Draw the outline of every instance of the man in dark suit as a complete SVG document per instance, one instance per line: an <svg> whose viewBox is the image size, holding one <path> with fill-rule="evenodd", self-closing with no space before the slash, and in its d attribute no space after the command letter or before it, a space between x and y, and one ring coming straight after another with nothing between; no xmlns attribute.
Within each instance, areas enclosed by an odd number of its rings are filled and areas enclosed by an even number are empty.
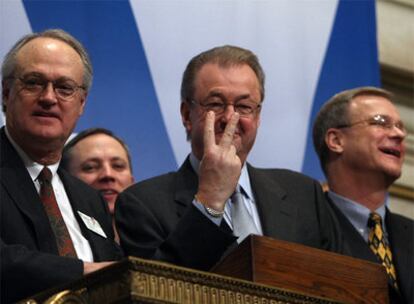
<svg viewBox="0 0 414 304"><path fill-rule="evenodd" d="M119 248L114 244L110 217L106 203L96 191L58 168L64 144L83 111L88 90L91 84L92 72L91 64L85 50L77 40L62 30L49 30L45 32L27 35L17 42L6 56L2 66L2 84L3 108L6 118L6 126L0 130L0 182L1 286L1 303L13 302L45 289L79 278L83 275L107 266L120 256Z"/></svg>
<svg viewBox="0 0 414 304"><path fill-rule="evenodd" d="M313 129L313 141L328 182L329 190L327 196L333 207L342 229L345 248L343 253L359 258L383 264L388 274L391 300L396 303L414 303L414 221L390 211L387 202L388 190L391 184L400 176L405 153L405 139L407 132L396 108L392 102L392 95L387 91L373 87L362 87L341 92L332 97L321 109L315 121Z"/></svg>
<svg viewBox="0 0 414 304"><path fill-rule="evenodd" d="M147 180L130 187L119 196L116 205L115 217L121 243L126 254L165 261L193 268L206 270L211 268L229 248L240 242L250 233L263 235L325 249L336 250L335 233L330 218L330 213L318 182L295 172L284 170L257 169L247 163L247 156L253 146L260 121L260 115L264 93L264 74L256 56L248 50L232 46L222 46L202 53L192 59L184 72L181 93L181 117L193 151L178 171Z"/></svg>

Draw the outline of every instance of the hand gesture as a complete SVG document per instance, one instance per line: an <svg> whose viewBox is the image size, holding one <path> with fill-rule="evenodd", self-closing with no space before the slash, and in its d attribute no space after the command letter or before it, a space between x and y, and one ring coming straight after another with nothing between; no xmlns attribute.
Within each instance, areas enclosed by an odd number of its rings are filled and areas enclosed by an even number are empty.
<svg viewBox="0 0 414 304"><path fill-rule="evenodd" d="M199 170L199 185L197 194L197 198L206 206L218 211L223 211L227 200L236 188L241 171L241 161L237 154L236 148L233 144L233 138L239 118L239 114L235 112L227 124L219 144L216 143L214 125L216 115L212 112L208 112L206 116L204 134L204 151Z"/></svg>

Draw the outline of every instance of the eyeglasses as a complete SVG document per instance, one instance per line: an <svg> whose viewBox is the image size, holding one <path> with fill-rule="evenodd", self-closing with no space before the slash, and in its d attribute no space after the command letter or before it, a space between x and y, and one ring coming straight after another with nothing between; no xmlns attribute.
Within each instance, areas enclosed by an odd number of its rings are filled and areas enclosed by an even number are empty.
<svg viewBox="0 0 414 304"><path fill-rule="evenodd" d="M229 104L222 101L216 100L206 100L205 102L199 103L191 99L192 104L201 106L206 112L211 111L219 115L225 112L225 109L229 106L233 106L235 112L239 113L240 116L249 116L257 112L261 107L261 103L257 103L250 101L240 101L234 104Z"/></svg>
<svg viewBox="0 0 414 304"><path fill-rule="evenodd" d="M394 121L390 116L382 114L377 114L370 118L359 121L349 124L345 124L337 126L336 128L350 128L356 125L365 123L372 126L376 126L386 130L391 130L394 126L405 134L407 134L407 131L402 121Z"/></svg>
<svg viewBox="0 0 414 304"><path fill-rule="evenodd" d="M79 86L76 82L70 79L58 79L54 81L47 80L43 77L30 75L32 76L20 77L16 77L22 84L22 90L26 93L31 95L38 96L43 93L46 89L49 83L51 83L54 91L58 99L65 101L70 101L78 90L81 89L85 90L84 86Z"/></svg>

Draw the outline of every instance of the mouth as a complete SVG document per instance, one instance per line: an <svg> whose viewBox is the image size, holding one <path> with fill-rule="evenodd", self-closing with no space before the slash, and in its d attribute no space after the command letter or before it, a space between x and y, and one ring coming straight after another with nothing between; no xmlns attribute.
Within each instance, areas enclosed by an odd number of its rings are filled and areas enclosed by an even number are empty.
<svg viewBox="0 0 414 304"><path fill-rule="evenodd" d="M118 193L118 191L111 189L102 189L98 191L104 196L110 196L117 195Z"/></svg>
<svg viewBox="0 0 414 304"><path fill-rule="evenodd" d="M401 154L401 150L397 148L387 147L383 147L379 150L385 154L390 155L395 157L400 158L402 153Z"/></svg>
<svg viewBox="0 0 414 304"><path fill-rule="evenodd" d="M49 118L53 118L60 119L59 115L53 112L37 111L36 110L33 114L33 116L40 117Z"/></svg>

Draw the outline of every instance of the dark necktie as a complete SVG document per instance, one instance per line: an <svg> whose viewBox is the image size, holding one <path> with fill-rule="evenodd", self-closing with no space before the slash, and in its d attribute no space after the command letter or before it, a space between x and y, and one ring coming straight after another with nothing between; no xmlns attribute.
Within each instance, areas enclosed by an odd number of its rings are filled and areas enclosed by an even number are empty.
<svg viewBox="0 0 414 304"><path fill-rule="evenodd" d="M60 256L77 257L75 249L67 228L57 203L56 199L51 182L52 174L50 170L46 167L44 167L38 177L38 180L41 186L40 189L40 198L42 202L50 223L55 236L56 241L59 253Z"/></svg>
<svg viewBox="0 0 414 304"><path fill-rule="evenodd" d="M380 261L385 268L388 275L391 283L396 290L398 290L396 271L394 265L392 261L392 253L388 244L385 239L385 238L382 226L382 219L380 215L376 213L371 213L368 222L368 226L370 229L368 240L368 243L371 249Z"/></svg>
<svg viewBox="0 0 414 304"><path fill-rule="evenodd" d="M258 232L252 217L249 213L244 203L241 191L240 186L237 186L236 190L231 197L232 205L232 210L231 214L233 227L233 234L239 237L238 241L239 243L250 234L258 234Z"/></svg>

